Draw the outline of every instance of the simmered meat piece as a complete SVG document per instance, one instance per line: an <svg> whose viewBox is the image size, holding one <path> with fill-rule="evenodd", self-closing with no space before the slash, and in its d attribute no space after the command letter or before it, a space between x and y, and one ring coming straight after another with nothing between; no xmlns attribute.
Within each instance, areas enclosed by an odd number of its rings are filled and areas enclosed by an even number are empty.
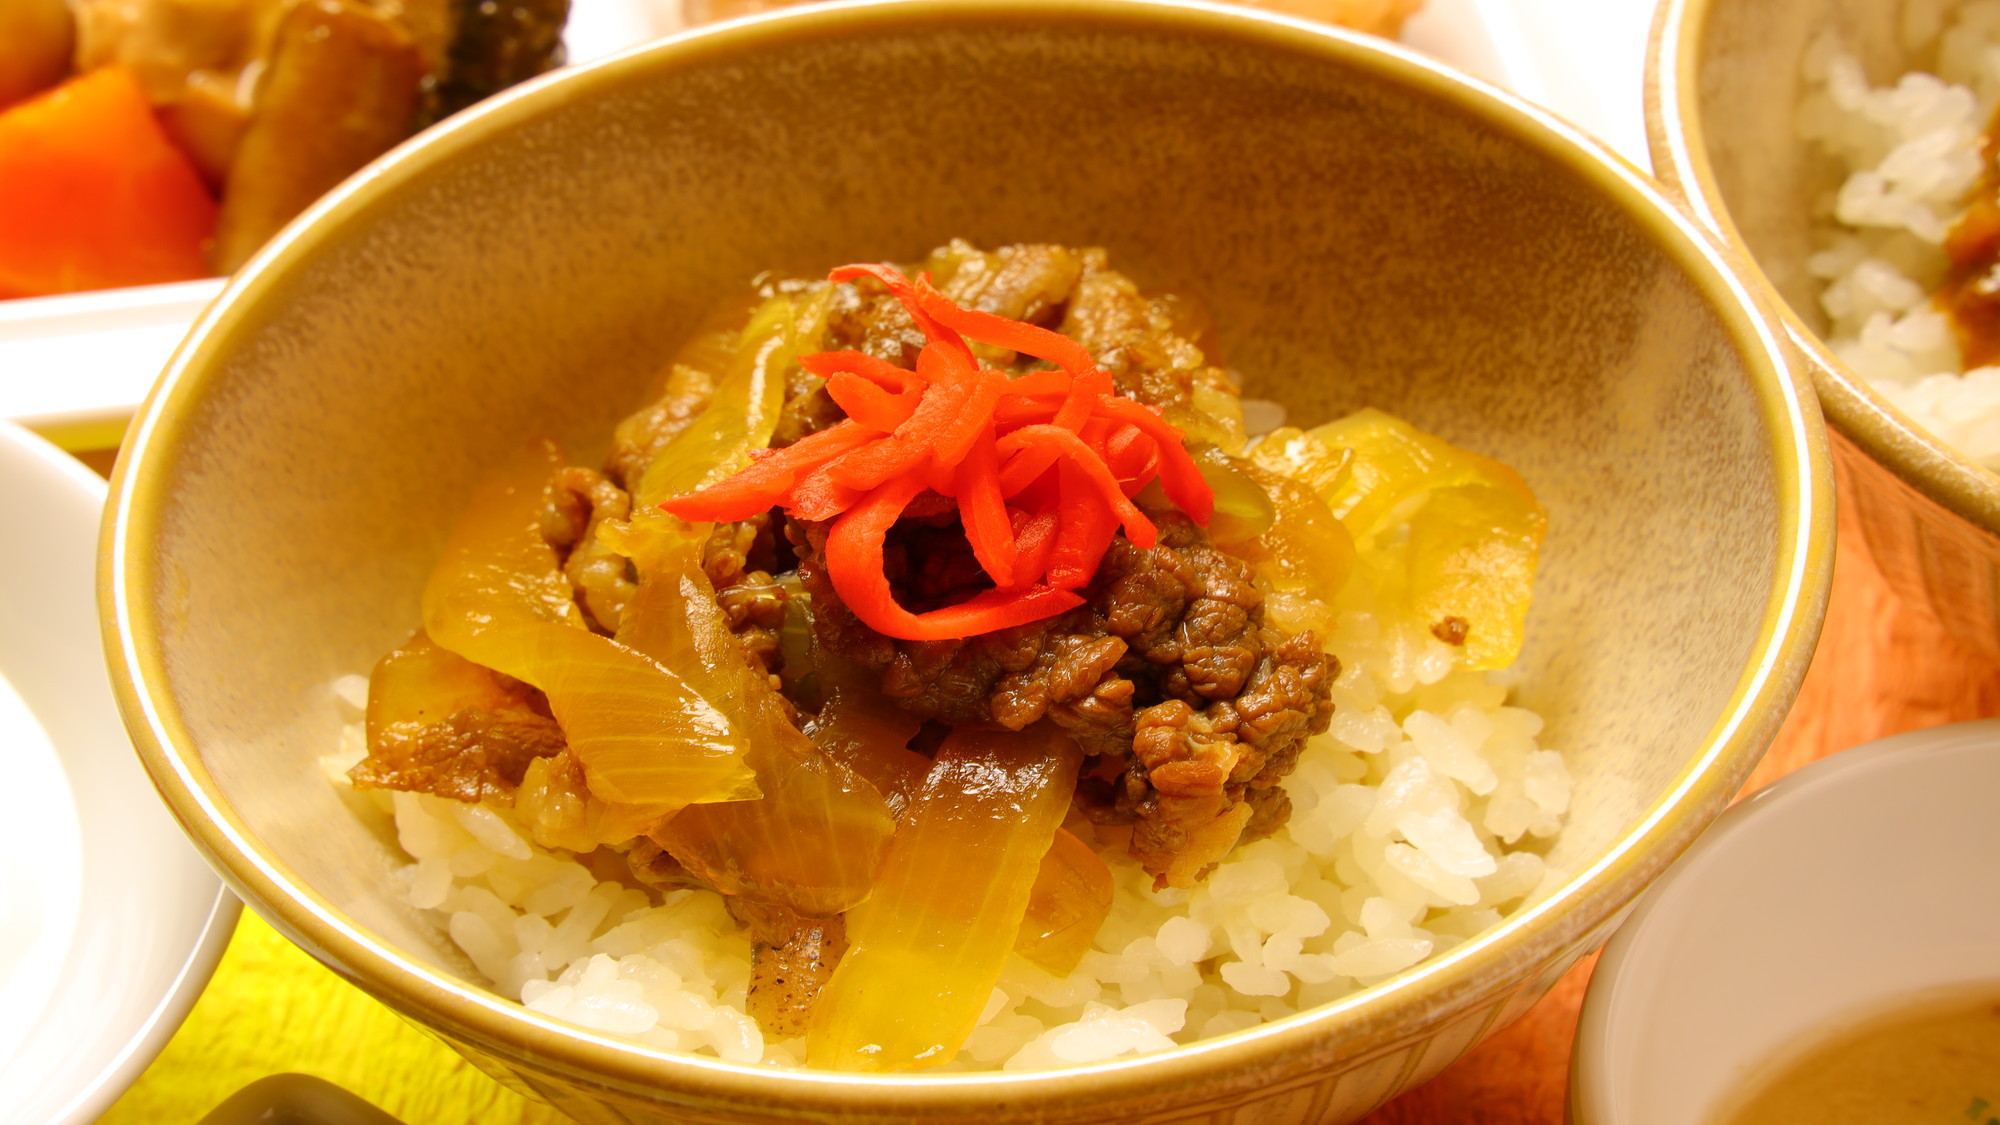
<svg viewBox="0 0 2000 1125"><path fill-rule="evenodd" d="M712 397L720 369L734 351L735 333L717 330L700 334L683 352L658 385L652 400L617 424L604 470L614 482L629 490L635 488L658 452L706 408Z"/></svg>
<svg viewBox="0 0 2000 1125"><path fill-rule="evenodd" d="M421 635L384 657L371 675L367 724L368 757L348 772L356 788L382 788L421 792L473 804L487 799L510 806L531 762L563 751L567 743L540 691L455 655Z"/></svg>
<svg viewBox="0 0 2000 1125"><path fill-rule="evenodd" d="M906 368L912 368L927 339L903 307L884 287L869 278L838 286L827 324L827 345L829 350L854 350L878 357Z"/></svg>
<svg viewBox="0 0 2000 1125"><path fill-rule="evenodd" d="M349 772L356 788L382 788L421 792L470 803L491 799L509 803L531 761L559 752L566 744L562 731L553 718L528 711L488 711L469 707L431 725L393 730L371 741L369 757Z"/></svg>
<svg viewBox="0 0 2000 1125"><path fill-rule="evenodd" d="M602 473L579 467L568 467L557 474L543 518L543 535L563 559L563 571L575 590L575 599L597 632L615 634L637 589L630 561L599 539L596 531L605 520L626 520L631 514L631 497Z"/></svg>
<svg viewBox="0 0 2000 1125"><path fill-rule="evenodd" d="M768 1038L784 1039L805 1036L811 1007L847 948L844 917L816 918L803 916L783 906L758 903L740 896L727 899L732 914L749 927L752 945L752 972L747 1001L750 1015L757 1020Z"/></svg>
<svg viewBox="0 0 2000 1125"><path fill-rule="evenodd" d="M1017 730L1045 717L1067 731L1100 763L1087 772L1110 785L1086 785L1078 792L1086 812L1103 821L1135 821L1133 853L1161 882L1187 886L1233 846L1253 812L1248 790L1271 788L1289 772L1306 737L1326 729L1331 717L1330 686L1338 668L1308 633L1295 635L1263 625L1262 601L1246 564L1213 548L1190 520L1172 513L1159 516L1160 543L1148 551L1116 538L1087 592L1088 604L1056 618L965 640L929 642L891 640L866 628L841 605L819 563L827 529L811 524L790 524L805 587L814 599L816 637L833 653L878 671L884 693L918 717L953 724L993 724ZM1275 799L1262 799L1269 830L1283 821ZM933 544L926 568L952 569Z"/></svg>
<svg viewBox="0 0 2000 1125"><path fill-rule="evenodd" d="M1085 346L1112 377L1118 392L1164 410L1190 407L1193 387L1198 383L1226 385L1232 398L1235 390L1221 370L1209 366L1186 325L1177 322L1189 313L1184 304L1145 296L1127 276L1109 268L1104 250L1093 249L1082 252L1082 270L1059 330Z"/></svg>
<svg viewBox="0 0 2000 1125"><path fill-rule="evenodd" d="M1069 300L1083 271L1084 253L1053 244L1022 244L1006 246L988 254L961 240L955 240L932 255L929 262L940 290L957 304L1013 319L1046 325L1053 323L1063 304Z"/></svg>
<svg viewBox="0 0 2000 1125"><path fill-rule="evenodd" d="M780 671L779 633L785 621L787 593L771 574L777 567L771 514L763 514L741 522L716 525L704 547L703 564L730 627L748 654L770 674Z"/></svg>

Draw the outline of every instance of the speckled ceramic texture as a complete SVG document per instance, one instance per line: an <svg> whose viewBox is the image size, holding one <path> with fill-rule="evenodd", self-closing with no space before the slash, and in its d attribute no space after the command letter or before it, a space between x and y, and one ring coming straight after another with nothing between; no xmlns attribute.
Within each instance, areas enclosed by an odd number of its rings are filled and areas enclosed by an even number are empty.
<svg viewBox="0 0 2000 1125"><path fill-rule="evenodd" d="M250 901L320 957L507 1080L588 1121L1328 1122L1349 1120L1429 1077L1533 1002L1727 801L1782 721L1815 641L1829 578L1830 475L1815 406L1785 375L1772 335L1717 251L1630 169L1547 119L1412 56L1315 27L1189 4L919 1L806 10L697 33L532 84L402 148L317 208L240 275L187 341L134 427L114 487L103 574L107 640L140 752L181 820ZM354 814L318 767L341 722L328 686L409 635L425 573L479 473L525 438L548 433L589 459L700 312L765 268L817 271L850 259L910 259L951 237L1099 244L1146 283L1207 300L1227 362L1308 423L1372 402L1519 467L1552 515L1520 689L1579 778L1572 824L1548 857L1568 881L1497 930L1347 1001L1191 1048L1051 1075L849 1077L751 1070L624 1045L552 1022L478 989L436 925L397 901L392 833Z"/></svg>
<svg viewBox="0 0 2000 1125"><path fill-rule="evenodd" d="M1827 326L1805 266L1811 247L1810 202L1838 183L1836 170L1810 153L1797 135L1801 55L1821 28L1837 30L1878 84L1929 63L1924 51L1905 50L1908 40L1934 40L1937 17L1957 6L1957 0L1665 0L1656 16L1648 70L1647 115L1653 162L1669 193L1761 267L1760 285L1768 284L1803 366L1812 376L1830 429L1844 516L1858 525L1876 561L1901 596L1934 612L1955 637L1977 651L2000 656L2000 478L1912 423L1834 356L1817 334Z"/></svg>

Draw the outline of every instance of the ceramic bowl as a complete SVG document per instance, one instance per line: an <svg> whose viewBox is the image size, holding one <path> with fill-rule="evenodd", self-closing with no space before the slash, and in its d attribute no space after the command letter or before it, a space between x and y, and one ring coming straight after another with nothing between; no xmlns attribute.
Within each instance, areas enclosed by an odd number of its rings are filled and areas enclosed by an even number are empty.
<svg viewBox="0 0 2000 1125"><path fill-rule="evenodd" d="M1343 1121L1423 1081L1538 998L1730 798L1780 723L1813 648L1829 579L1830 474L1812 401L1786 375L1773 333L1719 251L1630 168L1554 120L1409 53L1308 24L1188 3L923 0L804 9L706 29L544 80L460 118L391 155L313 211L251 264L200 322L137 419L117 474L101 593L129 722L169 803L246 897L310 950L489 1069L584 1121ZM1520 689L1579 780L1569 829L1546 857L1564 874L1540 903L1430 963L1331 1006L1196 1046L1054 1074L851 1076L749 1069L627 1045L553 1021L481 990L439 929L398 899L393 836L350 811L316 765L341 729L330 681L367 668L412 628L423 578L480 472L529 435L547 434L589 457L703 310L766 268L817 272L849 259L911 259L955 235L994 245L1021 238L1104 246L1145 284L1203 297L1232 367L1308 421L1372 403L1510 462L1534 485L1552 515Z"/></svg>
<svg viewBox="0 0 2000 1125"><path fill-rule="evenodd" d="M1577 1125L1675 1125L1712 1120L1771 1059L1846 1024L1929 992L2000 983L2000 899L1989 892L2000 861L2000 838L1992 831L1991 796L2000 786L2000 721L1988 720L1897 736L1834 756L1787 776L1733 808L1657 883L1607 948L1593 975L1576 1038L1571 1111Z"/></svg>
<svg viewBox="0 0 2000 1125"><path fill-rule="evenodd" d="M86 1125L97 1120L163 1048L205 986L229 941L240 909L157 801L118 718L93 626L96 617L91 574L105 485L58 448L16 426L0 421L0 524L10 531L0 542L0 761L11 795L8 823L13 846L0 861L0 1101L6 1121L20 1125Z"/></svg>
<svg viewBox="0 0 2000 1125"><path fill-rule="evenodd" d="M1891 585L1905 600L1932 610L1953 636L1977 652L2000 656L2000 476L1973 462L1903 415L1835 357L1818 334L1827 325L1805 263L1812 250L1809 220L1812 200L1837 184L1797 137L1801 58L1815 34L1832 27L1859 50L1873 82L1887 83L1916 64L1902 34L1906 21L1920 13L1933 20L1955 0L1667 0L1656 14L1648 64L1647 121L1655 171L1688 210L1760 267L1756 282L1783 319L1804 367L1812 376L1830 432L1844 515L1852 519Z"/></svg>

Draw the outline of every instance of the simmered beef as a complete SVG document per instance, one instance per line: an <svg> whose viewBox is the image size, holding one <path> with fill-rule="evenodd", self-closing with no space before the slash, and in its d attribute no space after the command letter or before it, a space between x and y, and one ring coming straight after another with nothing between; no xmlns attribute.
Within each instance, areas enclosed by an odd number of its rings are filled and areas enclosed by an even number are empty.
<svg viewBox="0 0 2000 1125"><path fill-rule="evenodd" d="M756 902L742 896L727 899L732 913L749 928L752 946L752 974L747 997L749 1012L770 1037L782 1039L806 1035L811 1006L847 948L845 917L819 918L805 917L783 906Z"/></svg>
<svg viewBox="0 0 2000 1125"><path fill-rule="evenodd" d="M486 799L510 806L531 762L563 751L567 742L542 693L521 682L454 655L421 633L383 658L371 676L369 709L367 719L368 757L349 771L356 787L424 792L472 804Z"/></svg>
<svg viewBox="0 0 2000 1125"><path fill-rule="evenodd" d="M1079 792L1079 806L1100 823L1133 823L1132 852L1162 884L1189 885L1233 846L1253 818L1265 832L1283 822L1283 797L1249 795L1272 789L1291 769L1306 736L1325 730L1331 718L1329 690L1337 668L1309 633L1296 635L1267 627L1248 565L1212 547L1192 522L1174 512L1159 515L1160 544L1148 551L1116 538L1089 589L1087 605L1055 618L962 641L896 641L869 630L841 605L821 567L825 526L790 524L805 589L814 597L816 636L831 652L878 671L883 691L916 716L949 724L991 724L1018 730L1044 717L1069 731L1097 762ZM926 571L950 572L935 543L927 554ZM916 607L937 590L919 589L907 600Z"/></svg>
<svg viewBox="0 0 2000 1125"><path fill-rule="evenodd" d="M543 534L563 559L563 572L574 588L576 600L597 632L615 633L637 588L628 560L599 539L596 531L605 520L624 520L630 516L631 496L602 473L572 466L557 473L543 521Z"/></svg>
<svg viewBox="0 0 2000 1125"><path fill-rule="evenodd" d="M525 711L489 711L467 708L433 724L394 731L370 745L370 756L349 773L357 788L380 788L424 792L473 804L488 799L510 803L530 762L558 752L567 744L555 719Z"/></svg>
<svg viewBox="0 0 2000 1125"><path fill-rule="evenodd" d="M770 674L779 671L779 632L784 622L787 593L771 574L777 567L772 515L763 514L741 522L716 525L704 547L703 567L716 591L717 601L746 652Z"/></svg>

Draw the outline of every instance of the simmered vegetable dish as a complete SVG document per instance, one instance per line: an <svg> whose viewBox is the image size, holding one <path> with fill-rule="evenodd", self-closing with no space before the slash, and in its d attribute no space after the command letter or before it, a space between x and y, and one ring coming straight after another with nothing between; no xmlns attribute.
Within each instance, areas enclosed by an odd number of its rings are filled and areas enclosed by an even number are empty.
<svg viewBox="0 0 2000 1125"><path fill-rule="evenodd" d="M566 0L6 0L0 0L0 298L194 278L234 269L307 204L423 126L559 62Z"/></svg>
<svg viewBox="0 0 2000 1125"><path fill-rule="evenodd" d="M1062 1065L1230 1030L1395 973L1531 893L1568 794L1560 757L1533 744L1540 723L1485 679L1519 652L1545 515L1513 471L1371 409L1317 428L1250 430L1233 376L1215 364L1204 315L1186 300L1145 296L1098 251L1024 244L989 253L955 241L912 270L849 265L824 280L766 280L689 341L594 469L541 442L503 459L478 489L428 580L419 633L379 663L366 686L365 756L347 772L357 790L392 790L416 905L448 910L451 935L498 988L572 1021L734 1059L847 1070Z"/></svg>

